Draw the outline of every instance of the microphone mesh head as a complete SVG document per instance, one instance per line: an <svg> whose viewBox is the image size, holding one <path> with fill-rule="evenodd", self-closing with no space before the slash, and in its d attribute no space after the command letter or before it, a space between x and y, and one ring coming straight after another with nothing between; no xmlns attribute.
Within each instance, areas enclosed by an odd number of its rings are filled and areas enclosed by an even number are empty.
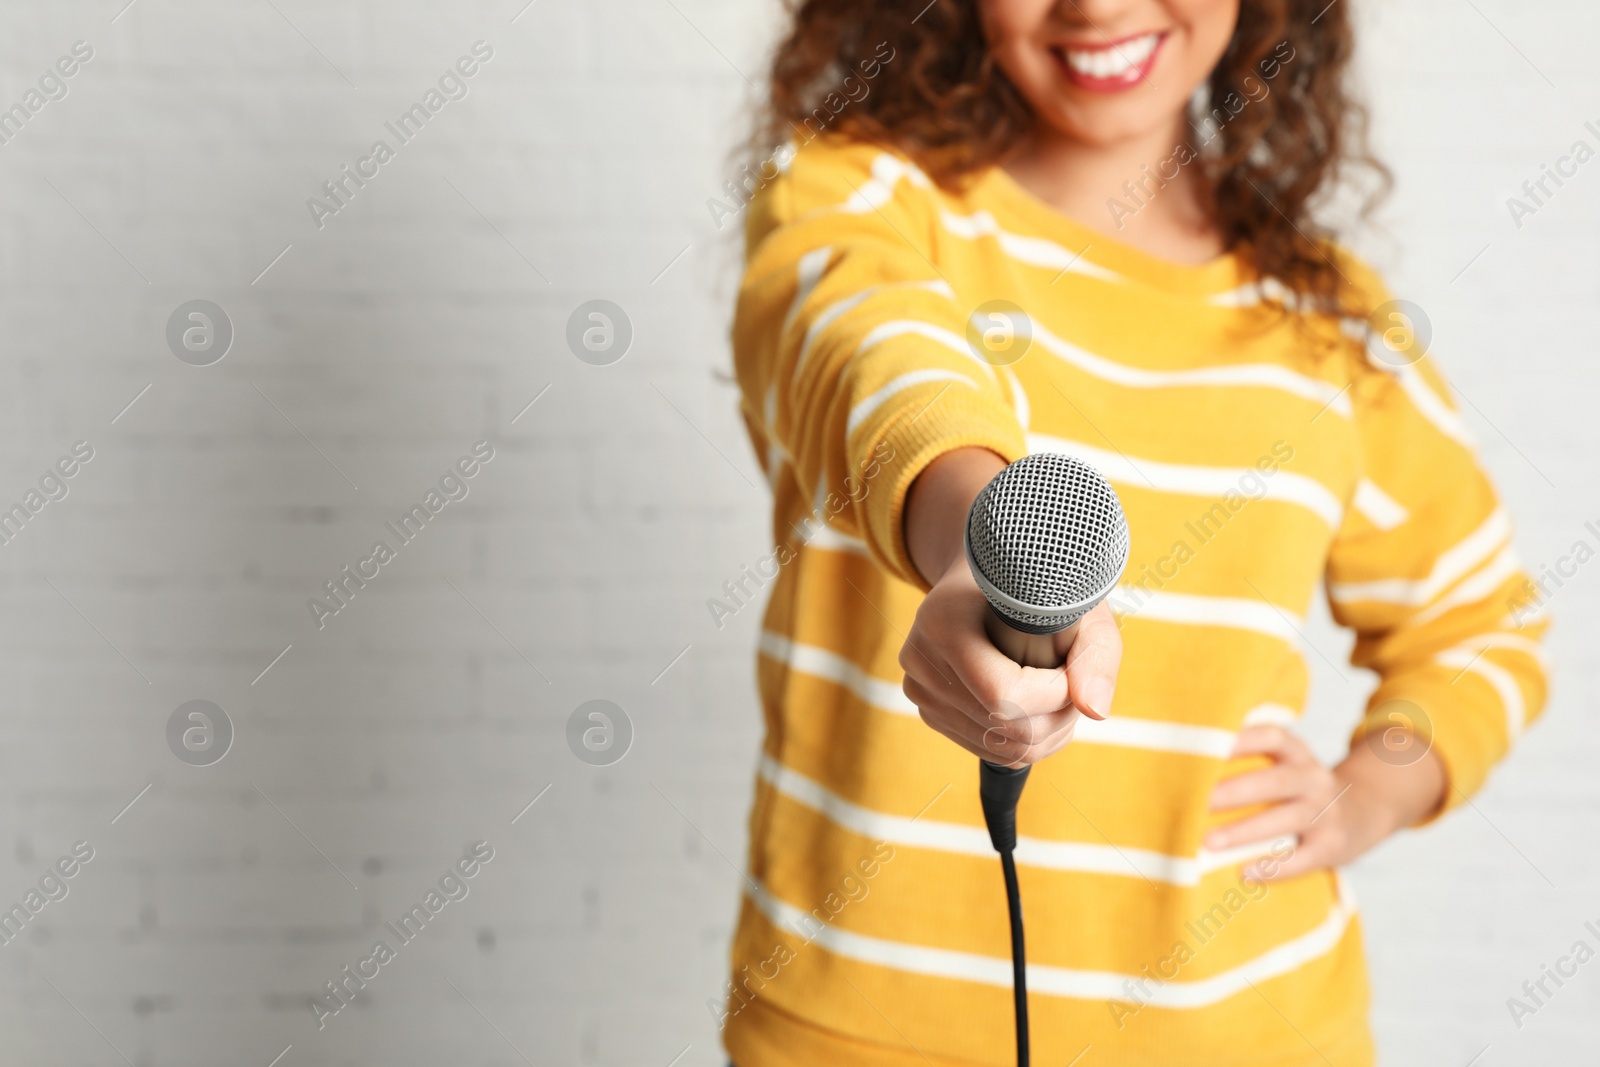
<svg viewBox="0 0 1600 1067"><path fill-rule="evenodd" d="M1031 633L1054 633L1073 624L1109 594L1127 565L1131 539L1121 504L1109 483L1090 464L1062 454L1035 454L1009 465L981 491L970 509L966 532L966 553L976 579L996 612L1013 628Z"/></svg>

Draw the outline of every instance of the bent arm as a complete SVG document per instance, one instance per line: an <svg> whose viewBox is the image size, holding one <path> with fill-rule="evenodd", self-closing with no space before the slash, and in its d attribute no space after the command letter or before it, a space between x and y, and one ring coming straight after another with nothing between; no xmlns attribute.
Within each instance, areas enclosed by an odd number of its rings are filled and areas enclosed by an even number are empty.
<svg viewBox="0 0 1600 1067"><path fill-rule="evenodd" d="M1511 544L1511 524L1452 406L1442 378L1427 359L1403 368L1371 371L1355 392L1363 477L1349 512L1329 551L1327 593L1334 618L1358 633L1351 661L1380 675L1365 717L1356 730L1340 775L1384 803L1397 828L1427 820L1468 799L1542 709L1548 683L1541 638L1547 623L1523 601L1528 582Z"/></svg>

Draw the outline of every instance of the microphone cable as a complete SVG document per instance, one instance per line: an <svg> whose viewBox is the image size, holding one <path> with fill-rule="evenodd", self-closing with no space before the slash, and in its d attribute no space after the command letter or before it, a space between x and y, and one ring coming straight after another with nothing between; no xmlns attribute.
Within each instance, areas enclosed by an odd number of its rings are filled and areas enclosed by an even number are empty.
<svg viewBox="0 0 1600 1067"><path fill-rule="evenodd" d="M1030 1057L1025 954L1022 905L1014 857L1016 841L1016 807L1031 767L1009 768L980 760L980 799L991 841L1000 857L1006 892L1012 954L1014 1007L1018 1067L1029 1067Z"/></svg>

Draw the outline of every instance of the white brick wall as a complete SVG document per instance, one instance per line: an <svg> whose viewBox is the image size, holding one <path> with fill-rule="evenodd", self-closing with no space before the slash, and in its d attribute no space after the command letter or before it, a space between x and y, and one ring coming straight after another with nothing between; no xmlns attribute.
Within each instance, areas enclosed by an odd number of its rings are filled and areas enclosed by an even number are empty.
<svg viewBox="0 0 1600 1067"><path fill-rule="evenodd" d="M0 154L0 499L9 504L80 438L96 456L0 555L7 699L0 706L0 903L16 900L78 839L96 856L0 955L0 1063L268 1064L381 1063L656 1063L720 1063L706 998L719 989L735 902L757 722L751 664L756 612L713 629L703 599L764 548L767 502L723 381L735 227L715 230L703 205L727 177L726 152L771 33L772 7L697 0L566 1L454 3L158 0L0 4L0 104L14 101L78 39L96 54ZM1507 0L1412 0L1365 11L1368 78L1383 146L1401 178L1386 237L1368 242L1400 293L1423 304L1535 564L1556 558L1595 516L1591 466L1600 163L1516 231L1502 201L1600 116L1600 85L1586 51L1600 16L1575 0L1525 15ZM1555 710L1476 804L1437 830L1387 847L1358 867L1387 1062L1515 1064L1562 1061L1600 1039L1595 979L1587 971L1517 1032L1503 1002L1578 936L1595 905L1596 743L1585 728L1596 578L1586 570L1557 597L1559 685ZM479 438L497 454L435 522L319 633L304 603ZM496 850L471 887L320 1033L306 1003L479 838ZM304 204L479 38L496 50L469 86L319 231ZM596 296L621 303L636 328L632 351L610 368L580 364L562 340L571 309ZM230 354L210 368L181 364L165 347L166 316L193 297L222 304L237 331ZM584 766L566 748L567 715L596 696L624 706L636 730L631 753L610 768ZM198 696L225 707L237 733L228 757L205 769L179 763L164 738L172 709ZM1313 714L1319 742L1332 754L1360 694L1323 671ZM1313 637L1331 655L1348 643L1324 624Z"/></svg>

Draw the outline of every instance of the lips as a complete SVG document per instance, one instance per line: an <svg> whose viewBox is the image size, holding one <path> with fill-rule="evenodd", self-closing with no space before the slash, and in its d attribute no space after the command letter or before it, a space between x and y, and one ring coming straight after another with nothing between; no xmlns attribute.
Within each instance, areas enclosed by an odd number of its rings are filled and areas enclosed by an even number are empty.
<svg viewBox="0 0 1600 1067"><path fill-rule="evenodd" d="M1126 37L1103 45L1092 46L1060 46L1052 49L1069 81L1082 88L1098 92L1115 92L1125 90L1141 83L1149 73L1154 64L1166 35L1158 31Z"/></svg>

